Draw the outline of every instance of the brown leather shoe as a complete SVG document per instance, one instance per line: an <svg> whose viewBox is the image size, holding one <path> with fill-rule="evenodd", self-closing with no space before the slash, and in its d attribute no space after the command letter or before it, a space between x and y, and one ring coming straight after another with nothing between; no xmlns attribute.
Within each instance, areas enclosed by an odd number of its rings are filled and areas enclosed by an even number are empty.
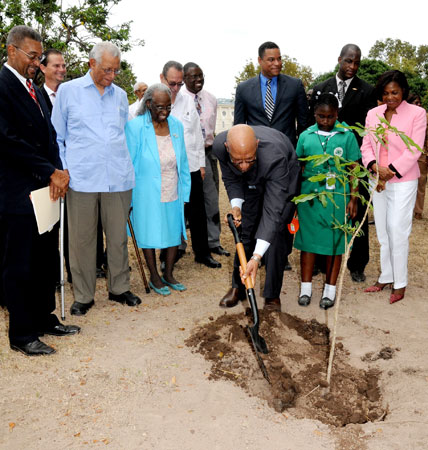
<svg viewBox="0 0 428 450"><path fill-rule="evenodd" d="M238 288L230 288L229 290L221 300L219 304L220 307L225 308L229 308L233 307L237 305L239 301L241 301L245 299L245 294L240 293Z"/></svg>
<svg viewBox="0 0 428 450"><path fill-rule="evenodd" d="M280 312L281 310L281 303L280 298L265 298L265 304L263 309L269 311L276 311Z"/></svg>

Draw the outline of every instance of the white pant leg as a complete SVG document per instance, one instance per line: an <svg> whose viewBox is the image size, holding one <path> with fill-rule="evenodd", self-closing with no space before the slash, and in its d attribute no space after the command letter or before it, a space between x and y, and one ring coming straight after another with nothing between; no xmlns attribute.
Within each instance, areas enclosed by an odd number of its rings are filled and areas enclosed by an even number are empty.
<svg viewBox="0 0 428 450"><path fill-rule="evenodd" d="M384 191L380 193L375 193L373 202L374 204L374 213L377 233L381 248L381 274L379 278L379 283L385 283L394 282L394 289L398 289L406 286L408 281L407 272L409 241L409 237L412 227L412 215L415 203L417 191L417 180L410 180L412 181L393 183L387 183Z"/></svg>

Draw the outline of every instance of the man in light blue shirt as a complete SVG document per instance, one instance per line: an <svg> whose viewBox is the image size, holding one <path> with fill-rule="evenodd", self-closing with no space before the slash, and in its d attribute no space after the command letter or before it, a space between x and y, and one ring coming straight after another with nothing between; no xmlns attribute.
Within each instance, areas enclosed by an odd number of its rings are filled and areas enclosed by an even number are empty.
<svg viewBox="0 0 428 450"><path fill-rule="evenodd" d="M134 171L127 147L124 129L128 116L128 103L126 93L112 82L119 72L120 64L120 50L111 42L102 42L95 45L89 54L90 70L85 76L60 85L52 114L52 121L57 132L57 138L64 170L68 170L70 177L70 189L67 197L70 256L70 262L75 300L71 308L71 314L83 315L93 306L96 283L96 242L98 211L100 210L107 243L109 299L133 306L142 303L140 299L129 291L129 273L126 226L131 199L131 193L135 183Z"/></svg>

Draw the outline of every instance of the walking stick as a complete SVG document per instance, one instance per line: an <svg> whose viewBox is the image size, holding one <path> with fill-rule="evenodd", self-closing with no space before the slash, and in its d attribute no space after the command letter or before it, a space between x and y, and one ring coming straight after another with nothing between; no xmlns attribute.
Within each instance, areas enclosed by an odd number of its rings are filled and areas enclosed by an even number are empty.
<svg viewBox="0 0 428 450"><path fill-rule="evenodd" d="M134 247L137 258L141 276L144 284L146 293L150 293L150 289L147 280L144 270L143 264L139 250L136 240L134 232L130 218L131 210L132 212L132 208L131 206L129 213L127 221Z"/></svg>
<svg viewBox="0 0 428 450"><path fill-rule="evenodd" d="M62 320L65 320L65 291L64 268L64 198L60 198L60 278L61 300L61 316Z"/></svg>

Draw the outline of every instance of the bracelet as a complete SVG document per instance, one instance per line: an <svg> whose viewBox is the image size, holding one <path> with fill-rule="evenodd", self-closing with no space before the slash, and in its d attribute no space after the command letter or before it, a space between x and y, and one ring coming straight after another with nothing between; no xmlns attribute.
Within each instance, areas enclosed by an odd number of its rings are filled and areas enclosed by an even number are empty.
<svg viewBox="0 0 428 450"><path fill-rule="evenodd" d="M259 269L261 266L261 262L262 264L261 258L257 257L259 256L254 255L249 259L255 260L258 264Z"/></svg>

